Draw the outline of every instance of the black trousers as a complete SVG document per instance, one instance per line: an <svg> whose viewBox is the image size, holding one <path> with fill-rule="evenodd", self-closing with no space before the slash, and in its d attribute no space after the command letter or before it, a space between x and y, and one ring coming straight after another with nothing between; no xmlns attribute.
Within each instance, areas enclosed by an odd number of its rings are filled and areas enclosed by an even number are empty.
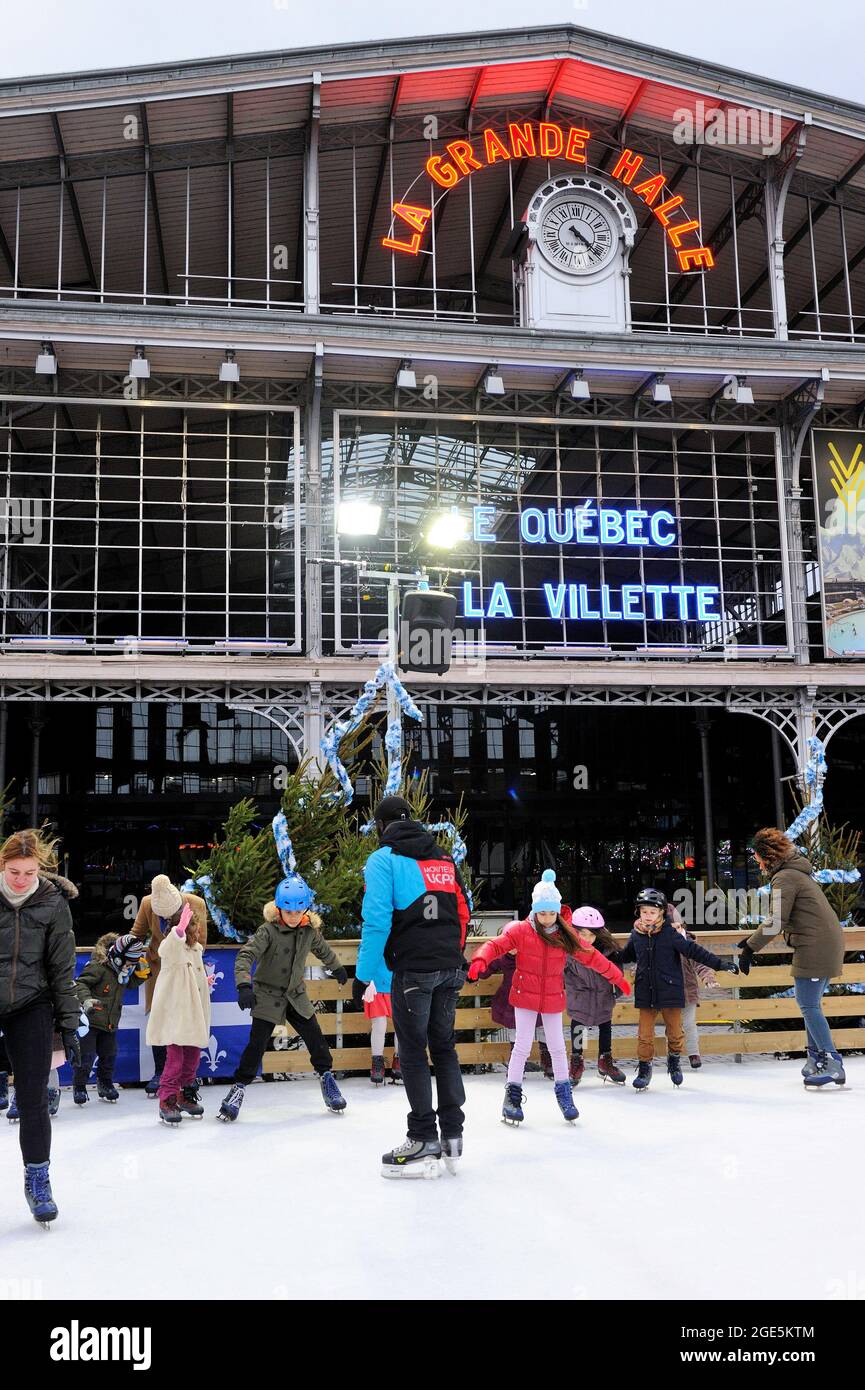
<svg viewBox="0 0 865 1390"><path fill-rule="evenodd" d="M332 1069L333 1060L331 1052L314 1014L309 1018L304 1018L290 1005L286 1005L286 1022L295 1029L307 1047L315 1071L320 1076ZM268 1048L275 1025L271 1021L253 1017L248 1041L239 1061L234 1080L245 1085L250 1084L258 1073L264 1053Z"/></svg>
<svg viewBox="0 0 865 1390"><path fill-rule="evenodd" d="M465 970L457 969L420 973L400 971L394 973L391 993L394 1027L398 1037L402 1077L411 1107L408 1117L407 1133L409 1138L429 1142L438 1139L437 1116L442 1138L459 1137L463 1132L465 1092L455 1045L454 1020L458 995L466 978ZM438 1103L437 1110L433 1109L432 1078L427 1056L427 1047L434 1068Z"/></svg>
<svg viewBox="0 0 865 1390"><path fill-rule="evenodd" d="M3 1033L11 1070L14 1074L15 1094L20 1116L19 1140L24 1163L45 1163L50 1158L51 1128L48 1106L47 1090L51 1061L54 1026L52 1002L47 998L41 998L15 1013L0 1016L0 1027Z"/></svg>
<svg viewBox="0 0 865 1390"><path fill-rule="evenodd" d="M91 1027L90 1031L80 1041L82 1062L81 1067L73 1069L73 1085L78 1086L86 1086L94 1060L98 1057L97 1070L97 1081L110 1086L112 1082L118 1046L118 1038L116 1033Z"/></svg>
<svg viewBox="0 0 865 1390"><path fill-rule="evenodd" d="M598 1025L598 1051L600 1055L612 1051L612 1025L610 1021ZM571 1026L572 1051L582 1053L582 1035L584 1025L572 1020Z"/></svg>
<svg viewBox="0 0 865 1390"><path fill-rule="evenodd" d="M167 1052L167 1047L158 1045L152 1047L154 1063L154 1074L160 1077L165 1067Z"/></svg>

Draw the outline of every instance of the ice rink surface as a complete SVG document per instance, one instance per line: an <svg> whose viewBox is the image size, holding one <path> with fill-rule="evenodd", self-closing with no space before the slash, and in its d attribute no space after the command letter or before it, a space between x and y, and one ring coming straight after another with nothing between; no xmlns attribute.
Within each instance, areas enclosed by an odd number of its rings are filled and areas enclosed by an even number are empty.
<svg viewBox="0 0 865 1390"><path fill-rule="evenodd" d="M711 1058L675 1092L661 1064L647 1094L632 1091L633 1063L625 1063L628 1086L603 1085L591 1064L575 1094L581 1117L571 1126L559 1116L551 1083L534 1073L526 1078L525 1124L514 1129L499 1120L505 1073L467 1076L465 1152L456 1178L386 1181L380 1175L380 1154L405 1138L405 1089L351 1078L340 1083L349 1105L343 1117L326 1112L315 1077L249 1087L239 1121L227 1126L214 1119L225 1085L203 1087L204 1121L185 1120L177 1133L158 1122L156 1105L139 1089L123 1091L116 1106L92 1101L77 1110L67 1089L54 1125L51 1176L61 1214L48 1235L38 1228L26 1208L17 1128L0 1116L0 1298L148 1298L281 1299L325 1296L334 1299L475 1298L825 1299L865 1296L865 1208L857 1189L865 1143L865 1056L847 1059L847 1088L805 1093L798 1062L751 1057L741 1063Z"/></svg>

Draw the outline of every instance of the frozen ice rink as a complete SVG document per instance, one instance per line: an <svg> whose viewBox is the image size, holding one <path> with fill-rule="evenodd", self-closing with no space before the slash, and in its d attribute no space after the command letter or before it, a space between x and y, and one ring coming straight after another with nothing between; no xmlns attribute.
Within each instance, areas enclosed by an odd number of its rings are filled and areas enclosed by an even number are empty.
<svg viewBox="0 0 865 1390"><path fill-rule="evenodd" d="M380 1153L404 1138L406 1101L403 1087L373 1088L365 1078L340 1083L350 1105L342 1118L325 1111L315 1077L249 1087L239 1121L226 1126L213 1118L226 1086L203 1087L206 1119L184 1122L177 1133L160 1124L142 1089L122 1091L120 1103L75 1108L66 1089L55 1125L51 1172L60 1215L49 1235L37 1228L24 1202L17 1128L0 1117L0 1297L157 1298L275 1299L320 1296L336 1299L483 1298L826 1299L865 1296L865 1205L855 1194L865 1144L865 1057L847 1061L848 1087L806 1094L797 1063L752 1057L741 1063L711 1059L675 1093L661 1065L645 1095L626 1087L601 1084L592 1066L575 1093L581 1119L569 1126L558 1113L551 1084L535 1073L526 1078L526 1122L516 1130L499 1121L505 1073L468 1077L466 1145L458 1176L428 1181L384 1181L379 1172Z"/></svg>

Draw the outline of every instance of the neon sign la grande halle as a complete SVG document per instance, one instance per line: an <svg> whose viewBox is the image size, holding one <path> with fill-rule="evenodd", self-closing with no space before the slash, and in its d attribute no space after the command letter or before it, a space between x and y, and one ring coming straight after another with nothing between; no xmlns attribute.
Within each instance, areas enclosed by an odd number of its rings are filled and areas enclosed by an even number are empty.
<svg viewBox="0 0 865 1390"><path fill-rule="evenodd" d="M432 180L447 191L476 171L501 161L527 157L560 158L583 167L587 164L585 148L591 133L575 125L565 128L556 122L528 122L508 124L506 136L499 135L491 128L485 128L476 139L455 139L445 146L446 154L431 155L424 167ZM666 191L663 173L640 177L645 156L624 147L610 174L649 206L666 233L682 271L709 269L715 264L711 249L701 243L700 219L687 216L683 196ZM384 248L416 256L433 208L397 200L392 206L392 229L398 217L413 234L405 240L392 236L383 237L381 243ZM697 244L681 245L684 238L693 238Z"/></svg>

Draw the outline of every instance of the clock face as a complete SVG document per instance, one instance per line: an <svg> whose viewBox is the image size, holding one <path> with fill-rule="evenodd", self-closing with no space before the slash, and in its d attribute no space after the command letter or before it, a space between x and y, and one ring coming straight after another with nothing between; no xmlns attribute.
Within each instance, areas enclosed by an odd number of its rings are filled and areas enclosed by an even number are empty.
<svg viewBox="0 0 865 1390"><path fill-rule="evenodd" d="M571 273L582 274L596 271L608 263L616 253L618 239L612 221L600 207L575 195L554 204L543 214L538 231L538 243L543 253L554 266Z"/></svg>

